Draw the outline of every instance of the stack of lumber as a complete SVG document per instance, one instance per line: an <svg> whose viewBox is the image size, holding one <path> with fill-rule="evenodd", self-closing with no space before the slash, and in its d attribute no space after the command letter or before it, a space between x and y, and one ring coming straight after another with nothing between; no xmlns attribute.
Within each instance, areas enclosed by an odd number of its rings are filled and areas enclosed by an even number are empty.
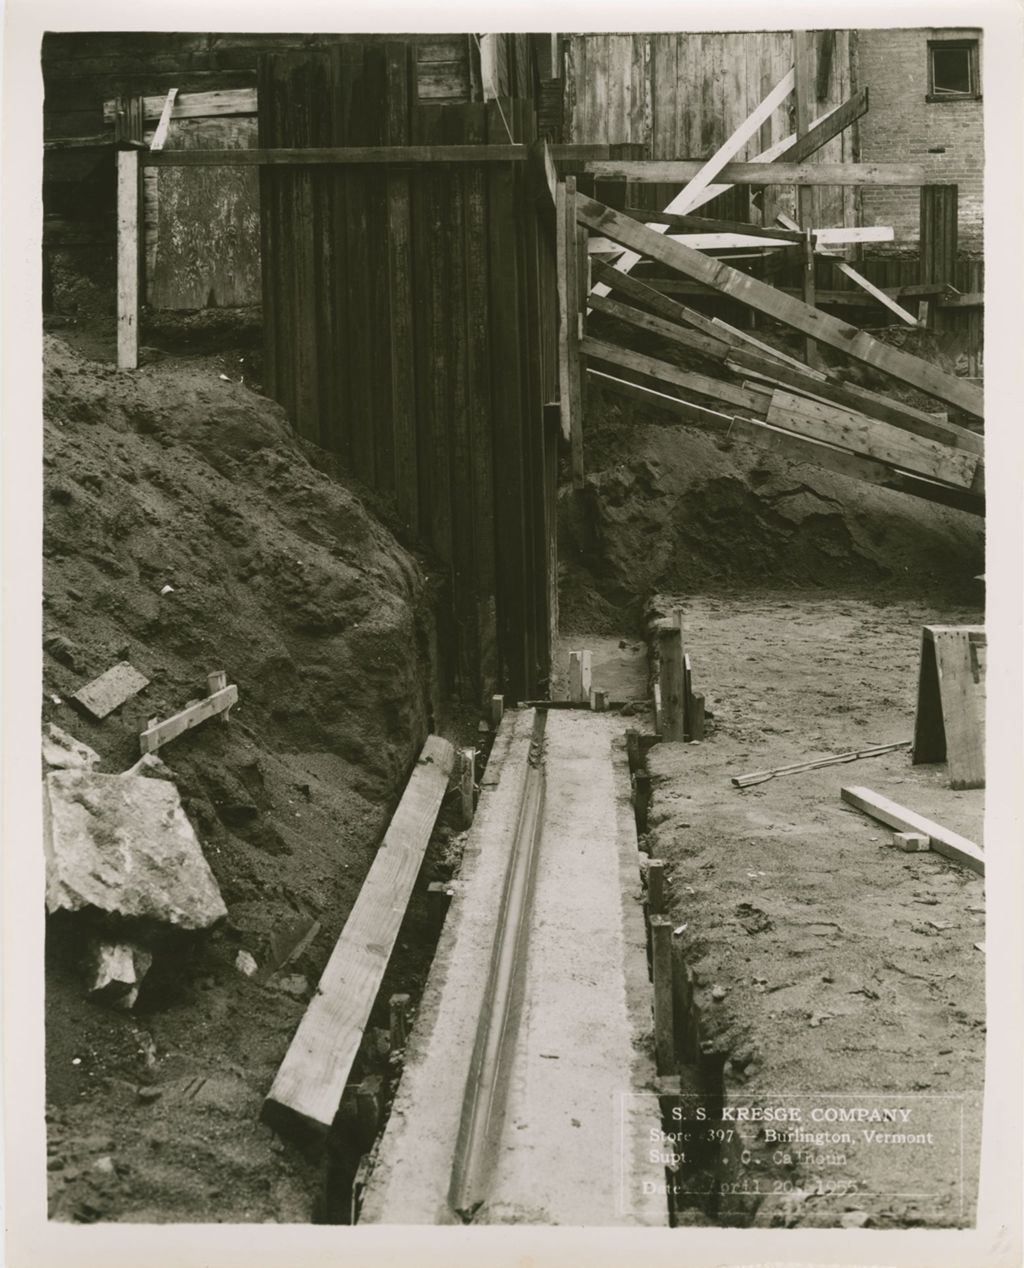
<svg viewBox="0 0 1024 1268"><path fill-rule="evenodd" d="M949 408L978 422L983 418L980 388L849 325L634 218L581 195L576 198L576 216L592 233L667 267L845 354L938 402L934 413L844 380L837 371L813 368L714 317L710 319L626 272L593 258L590 309L602 322L601 338L586 333L580 344L588 375L612 390L674 414L692 424L727 433L731 440L772 448L797 461L808 461L849 476L978 514L984 513L984 440L977 431L949 419ZM694 358L711 372L698 372L634 350L626 341L652 335Z"/></svg>

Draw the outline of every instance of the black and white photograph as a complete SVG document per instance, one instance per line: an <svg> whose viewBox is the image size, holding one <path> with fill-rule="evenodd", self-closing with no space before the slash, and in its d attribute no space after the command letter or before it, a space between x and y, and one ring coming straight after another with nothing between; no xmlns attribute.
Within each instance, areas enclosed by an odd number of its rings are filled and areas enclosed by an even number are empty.
<svg viewBox="0 0 1024 1268"><path fill-rule="evenodd" d="M217 1263L1016 1264L1021 1263L1021 444L1022 16L1011 4L599 7L443 10L307 6L14 4L8 5L3 114L5 246L5 1051L8 1262L180 1265Z"/></svg>

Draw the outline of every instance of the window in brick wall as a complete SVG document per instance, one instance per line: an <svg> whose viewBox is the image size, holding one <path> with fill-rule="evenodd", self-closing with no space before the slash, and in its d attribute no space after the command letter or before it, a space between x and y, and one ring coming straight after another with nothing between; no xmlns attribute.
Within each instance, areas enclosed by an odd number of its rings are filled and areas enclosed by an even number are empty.
<svg viewBox="0 0 1024 1268"><path fill-rule="evenodd" d="M930 41L928 45L929 63L929 86L927 100L933 102L980 98L978 40L957 40L953 41Z"/></svg>

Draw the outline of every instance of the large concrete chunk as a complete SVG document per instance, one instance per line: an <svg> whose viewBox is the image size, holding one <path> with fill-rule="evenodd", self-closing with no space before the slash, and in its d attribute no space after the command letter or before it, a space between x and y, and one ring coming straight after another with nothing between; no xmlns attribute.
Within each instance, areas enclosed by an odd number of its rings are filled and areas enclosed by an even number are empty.
<svg viewBox="0 0 1024 1268"><path fill-rule="evenodd" d="M47 862L47 911L90 909L125 917L159 922L186 930L205 929L226 915L226 908L195 833L184 812L177 788L169 783L142 777L97 774L85 769L50 773L44 787L45 843Z"/></svg>
<svg viewBox="0 0 1024 1268"><path fill-rule="evenodd" d="M72 696L72 700L95 718L101 720L149 685L149 680L128 662L122 660L98 678L81 688Z"/></svg>
<svg viewBox="0 0 1024 1268"><path fill-rule="evenodd" d="M50 723L44 727L42 738L42 756L48 768L55 769L68 769L91 768L100 762L100 757L92 748L76 739L57 725Z"/></svg>

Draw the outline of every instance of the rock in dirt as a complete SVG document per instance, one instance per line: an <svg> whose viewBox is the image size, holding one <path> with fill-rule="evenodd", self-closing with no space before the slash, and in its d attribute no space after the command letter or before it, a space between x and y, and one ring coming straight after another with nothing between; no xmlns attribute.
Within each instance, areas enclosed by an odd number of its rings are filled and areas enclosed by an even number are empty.
<svg viewBox="0 0 1024 1268"><path fill-rule="evenodd" d="M79 770L54 772L46 778L44 799L44 833L47 862L47 911L91 909L110 914L153 921L185 930L207 929L228 914L221 894L173 784L142 778Z"/></svg>
<svg viewBox="0 0 1024 1268"><path fill-rule="evenodd" d="M77 740L57 725L50 723L45 726L42 737L42 753L43 759L49 769L90 769L100 762L100 756L89 746Z"/></svg>
<svg viewBox="0 0 1024 1268"><path fill-rule="evenodd" d="M83 655L81 647L73 641L61 635L51 635L43 640L43 647L53 658L77 672L83 672Z"/></svg>
<svg viewBox="0 0 1024 1268"><path fill-rule="evenodd" d="M868 1212L856 1210L845 1212L840 1219L840 1226L847 1229L854 1228L862 1228L868 1226L871 1222L871 1218Z"/></svg>
<svg viewBox="0 0 1024 1268"><path fill-rule="evenodd" d="M130 943L115 943L94 938L90 945L91 971L87 990L92 1000L123 1010L130 1010L138 998L140 984L152 964L152 954Z"/></svg>

